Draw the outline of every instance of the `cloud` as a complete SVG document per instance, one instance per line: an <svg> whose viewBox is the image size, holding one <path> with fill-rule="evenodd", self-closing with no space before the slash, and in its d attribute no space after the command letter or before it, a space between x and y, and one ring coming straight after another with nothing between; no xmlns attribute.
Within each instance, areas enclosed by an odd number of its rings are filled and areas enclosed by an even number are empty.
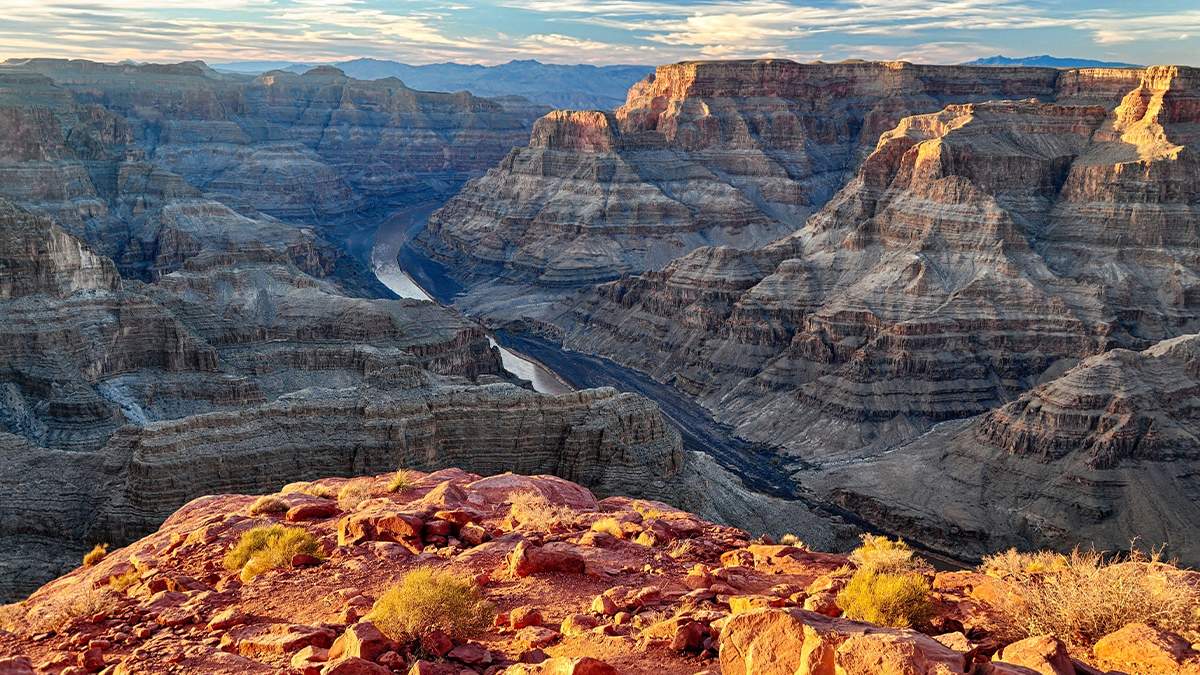
<svg viewBox="0 0 1200 675"><path fill-rule="evenodd" d="M0 56L52 55L113 60L285 60L319 62L366 56L418 62L443 61L493 62L532 57L554 62L659 63L694 58L784 57L805 60L817 58L898 58L927 62L956 62L986 53L1025 54L1021 44L1071 45L1066 56L1101 56L1133 61L1194 59L1200 27L1200 11L1190 6L1178 11L1152 10L1112 0L691 0L369 0L83 0L0 0ZM1037 35L1038 42L1019 40L1022 34Z"/></svg>

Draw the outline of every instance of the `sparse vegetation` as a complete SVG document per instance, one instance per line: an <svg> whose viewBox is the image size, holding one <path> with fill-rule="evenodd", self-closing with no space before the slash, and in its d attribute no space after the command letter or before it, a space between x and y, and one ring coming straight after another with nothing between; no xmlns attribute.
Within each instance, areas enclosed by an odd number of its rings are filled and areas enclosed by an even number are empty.
<svg viewBox="0 0 1200 675"><path fill-rule="evenodd" d="M413 488L418 484L419 476L415 472L405 469L398 469L387 486L388 493L404 492Z"/></svg>
<svg viewBox="0 0 1200 675"><path fill-rule="evenodd" d="M261 496L250 506L250 515L275 514L280 514L284 513L288 510L288 506L286 502L280 498L273 495Z"/></svg>
<svg viewBox="0 0 1200 675"><path fill-rule="evenodd" d="M796 535L792 533L786 533L780 537L779 543L783 545L792 546L799 548L806 549L809 547Z"/></svg>
<svg viewBox="0 0 1200 675"><path fill-rule="evenodd" d="M373 497L374 495L370 488L369 483L357 481L351 481L342 486L337 495L337 499L339 506L343 511L347 511L355 509L364 501Z"/></svg>
<svg viewBox="0 0 1200 675"><path fill-rule="evenodd" d="M111 576L108 580L108 587L119 592L123 592L139 581L141 578L141 571L135 568L131 568L120 575Z"/></svg>
<svg viewBox="0 0 1200 675"><path fill-rule="evenodd" d="M0 605L0 631L14 633L25 628L26 624L26 617L24 608L18 603Z"/></svg>
<svg viewBox="0 0 1200 675"><path fill-rule="evenodd" d="M323 557L319 542L303 528L273 525L253 528L242 535L238 542L225 556L223 562L227 570L241 570L240 576L244 581L248 581L258 575L269 570L290 565L294 556L303 554L319 558Z"/></svg>
<svg viewBox="0 0 1200 675"><path fill-rule="evenodd" d="M84 567L90 567L95 565L102 561L107 556L108 552L109 544L105 543L101 544L98 543L87 553L83 557L82 562Z"/></svg>
<svg viewBox="0 0 1200 675"><path fill-rule="evenodd" d="M891 627L904 628L919 626L932 616L933 609L930 599L931 584L924 575L914 572L881 572L861 567L837 596L837 603L847 618Z"/></svg>
<svg viewBox="0 0 1200 675"><path fill-rule="evenodd" d="M97 589L79 587L72 593L62 593L60 601L45 604L35 610L25 613L24 619L29 630L35 633L44 632L60 632L76 619L103 614L113 606L115 596L107 588Z"/></svg>
<svg viewBox="0 0 1200 675"><path fill-rule="evenodd" d="M922 574L932 572L931 566L925 561L916 556L912 548L901 540L892 540L884 536L869 534L865 534L861 536L862 544L851 553L849 558L859 569L879 573L902 573L913 572Z"/></svg>
<svg viewBox="0 0 1200 675"><path fill-rule="evenodd" d="M837 604L848 618L888 626L901 628L919 626L930 618L933 609L930 599L931 585L925 574L933 571L927 562L916 556L914 551L903 541L864 533L861 545L850 554L849 558L857 567L847 584L838 595Z"/></svg>
<svg viewBox="0 0 1200 675"><path fill-rule="evenodd" d="M1120 555L1075 551L1068 555L1052 553L1021 553L1012 550L985 559L982 570L1005 581L1010 593L1001 609L1011 622L1011 628L1019 637L1054 633L1072 649L1087 649L1100 638L1130 623L1139 622L1177 633L1192 641L1200 640L1200 589L1187 582L1171 564L1163 563L1160 552L1145 553L1135 550Z"/></svg>
<svg viewBox="0 0 1200 675"><path fill-rule="evenodd" d="M398 584L379 597L366 618L390 638L398 640L411 640L432 629L439 629L457 640L469 639L490 625L495 615L494 607L483 596L479 588L470 577L430 567L419 567L405 574Z"/></svg>
<svg viewBox="0 0 1200 675"><path fill-rule="evenodd" d="M288 484L280 491L283 494L301 493L320 498L333 499L337 498L337 491L329 486L323 484L301 481Z"/></svg>
<svg viewBox="0 0 1200 675"><path fill-rule="evenodd" d="M576 522L576 516L574 510L564 505L552 504L540 493L532 491L525 491L511 494L510 501L509 517L516 523L524 527L548 532L560 527L570 527Z"/></svg>

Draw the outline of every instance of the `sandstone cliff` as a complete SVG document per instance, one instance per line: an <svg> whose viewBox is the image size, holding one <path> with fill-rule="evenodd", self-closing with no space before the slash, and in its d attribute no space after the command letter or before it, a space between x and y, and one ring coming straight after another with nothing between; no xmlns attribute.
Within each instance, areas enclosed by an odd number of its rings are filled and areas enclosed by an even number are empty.
<svg viewBox="0 0 1200 675"><path fill-rule="evenodd" d="M553 287L585 285L631 273L662 269L670 259L704 245L757 246L800 228L807 216L824 205L849 179L882 134L908 115L935 112L948 104L1026 98L1114 104L1136 81L1137 71L1057 71L1049 69L920 66L907 63L800 64L780 59L748 62L689 62L664 66L630 90L627 102L614 113L556 111L538 121L528 147L515 150L496 168L469 184L431 219L421 244L434 256L449 263L456 274L475 283L496 276L519 283Z"/></svg>
<svg viewBox="0 0 1200 675"><path fill-rule="evenodd" d="M906 117L882 135L848 184L797 232L758 249L701 248L656 271L601 285L559 319L569 347L612 357L689 392L748 437L781 445L808 463L827 466L836 476L812 479L832 491L881 454L897 466L919 455L920 474L890 493L888 504L925 504L928 478L955 464L930 443L928 453L900 445L942 422L989 413L1090 357L1120 348L1137 350L1200 328L1196 177L1200 172L1192 147L1200 116L1195 69L1152 66L1129 87L1128 71L1062 75L1062 102L1002 101L948 106L938 112ZM1020 477L1059 475L1036 457L1089 456L1092 469L1119 466L1142 490L1170 494L1176 481L1149 461L1157 454L1174 462L1185 485L1195 461L1194 440L1162 428L1163 444L1147 440L1144 456L1137 418L1106 441L1103 432L1115 418L1075 421L1089 427L1072 433L1041 415L1002 408L988 416L992 441L1022 453L980 480L1006 485ZM1181 542L1186 526L1168 517L1164 531L1111 491L1084 498L1087 489L1060 484L1059 500L1095 502L1087 536L1067 522L1041 533L1003 529L1006 540L1068 547L1083 537L1118 542L1141 527L1157 540ZM897 529L942 545L963 529L989 533L970 517L954 512L932 530L899 516L887 520ZM1027 518L1054 520L1058 506L1020 502ZM1088 88L1112 76L1126 92L1105 106L1114 86L1088 96ZM1152 405L1175 411L1166 390L1146 394L1165 397ZM883 509L863 503L861 512L879 518ZM1005 491L999 488L980 504L995 505Z"/></svg>

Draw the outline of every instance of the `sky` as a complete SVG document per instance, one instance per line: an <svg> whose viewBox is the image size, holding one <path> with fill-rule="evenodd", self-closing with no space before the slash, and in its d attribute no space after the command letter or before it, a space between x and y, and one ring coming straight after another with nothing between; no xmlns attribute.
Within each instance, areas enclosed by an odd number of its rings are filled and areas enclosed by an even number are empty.
<svg viewBox="0 0 1200 675"><path fill-rule="evenodd" d="M780 57L798 60L897 59L928 63L957 63L981 56L1049 54L1146 64L1167 63L1200 65L1200 1L1132 0L1085 2L1073 0L719 0L685 2L665 0L191 0L0 0L0 59L38 56L166 62L199 59L212 63L249 60L272 60L311 63L370 57L417 63L452 61L491 64L529 57L552 63L655 64L694 59Z"/></svg>

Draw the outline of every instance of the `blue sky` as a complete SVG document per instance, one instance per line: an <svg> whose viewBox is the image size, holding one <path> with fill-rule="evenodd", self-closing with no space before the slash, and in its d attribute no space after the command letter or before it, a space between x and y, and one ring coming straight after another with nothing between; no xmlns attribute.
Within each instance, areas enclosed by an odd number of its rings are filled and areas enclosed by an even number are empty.
<svg viewBox="0 0 1200 675"><path fill-rule="evenodd" d="M700 2L657 0L206 0L0 0L0 58L42 56L169 61L201 59L211 62L242 60L332 61L364 56L418 63L449 61L496 63L522 57L561 63L659 63L698 58L786 57L799 60L900 59L931 63L954 63L996 53L1020 56L1045 53L1140 63L1200 63L1200 2L1153 0L1091 2L1032 0L715 0Z"/></svg>

